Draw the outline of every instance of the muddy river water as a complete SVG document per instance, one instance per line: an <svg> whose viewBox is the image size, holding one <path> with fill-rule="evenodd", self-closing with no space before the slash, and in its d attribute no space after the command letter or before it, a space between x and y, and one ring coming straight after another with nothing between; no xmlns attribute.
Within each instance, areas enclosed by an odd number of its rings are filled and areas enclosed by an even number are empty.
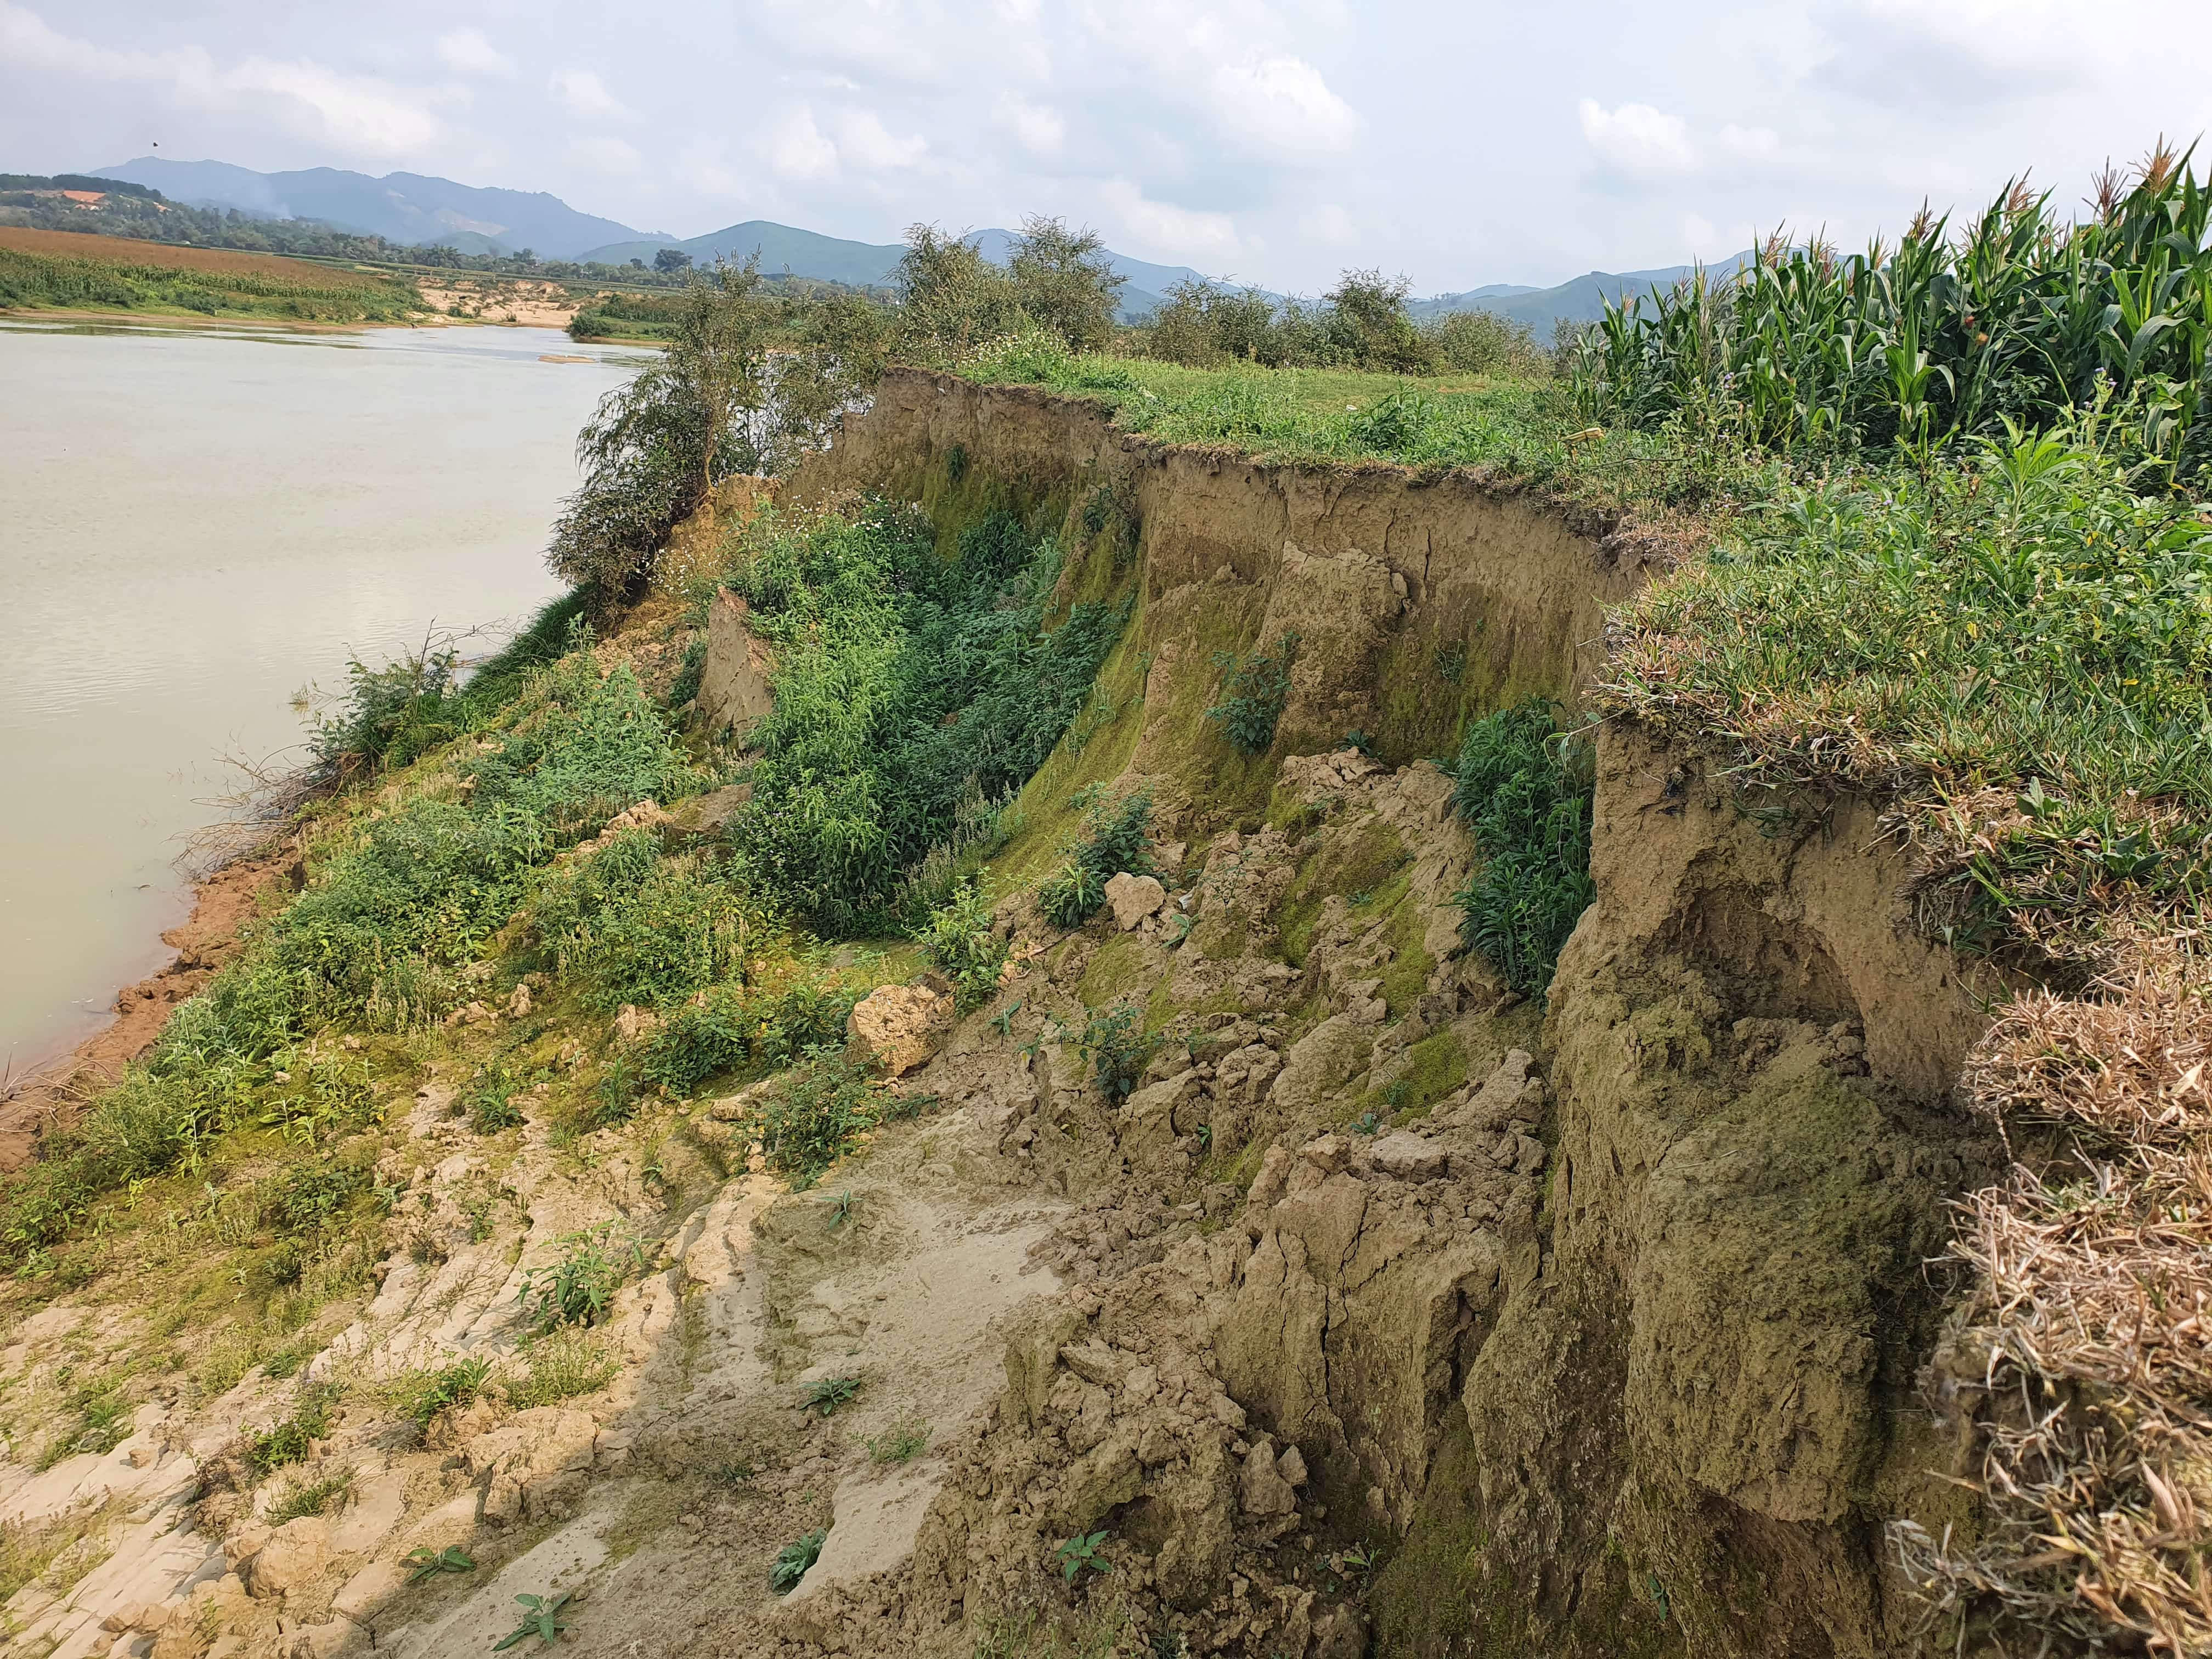
<svg viewBox="0 0 2212 1659"><path fill-rule="evenodd" d="M349 654L378 662L435 629L486 627L485 650L558 589L541 562L549 524L574 482L573 438L597 398L635 368L637 354L573 344L550 330L465 328L318 335L0 323L0 1074L21 1073L73 1046L104 1022L116 991L168 960L158 935L188 912L187 844L241 781L228 757L282 763L303 737L295 693L343 687Z"/></svg>

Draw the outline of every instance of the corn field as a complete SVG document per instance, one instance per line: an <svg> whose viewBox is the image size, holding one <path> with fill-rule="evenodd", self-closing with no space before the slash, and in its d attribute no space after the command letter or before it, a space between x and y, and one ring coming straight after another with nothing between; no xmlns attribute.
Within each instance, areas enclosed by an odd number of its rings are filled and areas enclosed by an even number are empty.
<svg viewBox="0 0 2212 1659"><path fill-rule="evenodd" d="M1894 249L1877 240L1864 253L1844 256L1821 241L1795 247L1778 234L1735 276L1715 282L1700 273L1667 293L1626 300L1583 336L1572 365L1573 392L1584 419L1651 429L1677 419L1735 428L1752 443L1775 449L1899 447L1923 454L1954 438L2043 428L2093 412L2152 483L2202 485L2212 464L2212 245L2206 235L2212 191L2195 179L2191 157L2161 144L2129 174L2106 169L2086 220L2063 222L2050 198L2016 183L1960 230L1923 210Z"/></svg>

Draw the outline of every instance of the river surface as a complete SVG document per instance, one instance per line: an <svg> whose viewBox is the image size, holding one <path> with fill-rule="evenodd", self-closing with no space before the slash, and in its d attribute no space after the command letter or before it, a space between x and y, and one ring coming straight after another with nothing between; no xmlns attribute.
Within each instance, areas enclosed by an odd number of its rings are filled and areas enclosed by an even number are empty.
<svg viewBox="0 0 2212 1659"><path fill-rule="evenodd" d="M349 655L379 663L436 629L487 629L465 652L489 650L560 588L542 562L550 523L575 479L573 439L596 400L641 361L635 352L577 345L554 331L489 327L372 331L342 335L0 323L0 1075L22 1073L72 1047L106 1022L116 991L170 959L158 936L189 913L188 845L244 781L228 758L297 763L304 730L292 700L303 688L342 689Z"/></svg>

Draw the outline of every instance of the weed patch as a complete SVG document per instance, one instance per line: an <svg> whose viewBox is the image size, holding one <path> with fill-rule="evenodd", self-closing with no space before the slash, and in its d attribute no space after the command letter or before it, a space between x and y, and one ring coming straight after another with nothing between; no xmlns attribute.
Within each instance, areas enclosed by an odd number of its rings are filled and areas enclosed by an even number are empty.
<svg viewBox="0 0 2212 1659"><path fill-rule="evenodd" d="M1217 726L1236 751L1249 757L1266 752L1271 746L1291 687L1291 671L1299 637L1291 631L1278 638L1271 650L1253 652L1240 658L1227 653L1217 653L1212 660L1224 673L1223 702L1206 710L1206 720Z"/></svg>
<svg viewBox="0 0 2212 1659"><path fill-rule="evenodd" d="M609 1221L561 1237L556 1243L561 1253L556 1261L526 1272L520 1297L528 1306L532 1322L542 1334L562 1326L591 1326L603 1319L617 1289L647 1265L642 1246Z"/></svg>
<svg viewBox="0 0 2212 1659"><path fill-rule="evenodd" d="M621 1372L621 1358L582 1328L569 1325L532 1340L521 1352L526 1371L521 1379L503 1382L501 1389L510 1406L519 1410L555 1404L600 1390Z"/></svg>
<svg viewBox="0 0 2212 1659"><path fill-rule="evenodd" d="M1147 874L1153 871L1149 830L1152 800L1149 788L1141 788L1118 800L1089 800L1083 830L1060 867L1040 885L1039 907L1054 926L1070 928L1081 926L1103 904L1105 883L1115 873Z"/></svg>
<svg viewBox="0 0 2212 1659"><path fill-rule="evenodd" d="M1550 985L1561 947L1596 890L1589 874L1593 795L1586 748L1559 734L1548 704L1534 700L1478 721L1470 727L1461 749L1452 801L1455 810L1468 822L1484 858L1483 866L1455 899L1462 911L1462 937L1468 945L1485 953L1510 986L1539 994Z"/></svg>

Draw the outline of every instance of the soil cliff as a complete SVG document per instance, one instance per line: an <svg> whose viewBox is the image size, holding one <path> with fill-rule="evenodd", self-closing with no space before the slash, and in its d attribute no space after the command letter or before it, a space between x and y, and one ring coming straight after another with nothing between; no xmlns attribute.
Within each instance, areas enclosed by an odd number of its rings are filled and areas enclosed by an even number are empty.
<svg viewBox="0 0 2212 1659"><path fill-rule="evenodd" d="M119 1291L52 1297L0 1350L9 1435L0 1522L46 1552L15 1580L9 1629L28 1653L265 1656L482 1652L515 1623L517 1597L554 1597L576 1654L1886 1656L1918 1651L1920 1632L1883 1540L1892 1521L1971 1531L1957 1458L1914 1396L1952 1289L1938 1270L1951 1199L1993 1178L2002 1160L1951 1097L1983 1006L1950 956L1915 928L1911 868L1867 799L1755 795L1632 726L1598 738L1591 903L1540 1002L1522 997L1462 940L1459 894L1484 863L1437 764L1468 720L1533 695L1573 705L1602 670L1605 612L1650 574L1643 542L1475 476L1290 467L1133 440L1079 402L895 372L871 409L776 493L780 513L865 490L921 503L945 543L1000 510L1059 539L1064 597L1127 603L1127 622L1079 719L1009 811L990 888L1006 968L967 1014L907 956L875 957L852 1029L898 1075L892 1112L811 1191L793 1191L742 1130L773 1077L726 1099L665 1091L629 1117L555 1136L537 1109L587 1063L526 978L458 1007L357 1139L356 1173L386 1206L349 1288L186 1368L178 1321ZM1152 791L1152 872L1117 874L1083 927L1055 927L1035 894L1092 800ZM699 682L720 728L765 713L775 662L731 601L713 607ZM1273 738L1243 753L1208 714L1256 653L1287 674ZM588 1328L531 1328L550 1273L621 1247L613 1292ZM101 1367L129 1364L154 1379L133 1415L76 1437L38 1435ZM239 1220L213 1185L138 1266L148 1285L191 1273L196 1243ZM600 671L672 681L683 651L661 621L599 643ZM687 859L705 831L642 801L573 854L584 862L648 830ZM498 1033L519 1091L503 1138L485 1130L485 1043ZM605 1036L614 1065L649 1036L653 1018L625 1006Z"/></svg>

